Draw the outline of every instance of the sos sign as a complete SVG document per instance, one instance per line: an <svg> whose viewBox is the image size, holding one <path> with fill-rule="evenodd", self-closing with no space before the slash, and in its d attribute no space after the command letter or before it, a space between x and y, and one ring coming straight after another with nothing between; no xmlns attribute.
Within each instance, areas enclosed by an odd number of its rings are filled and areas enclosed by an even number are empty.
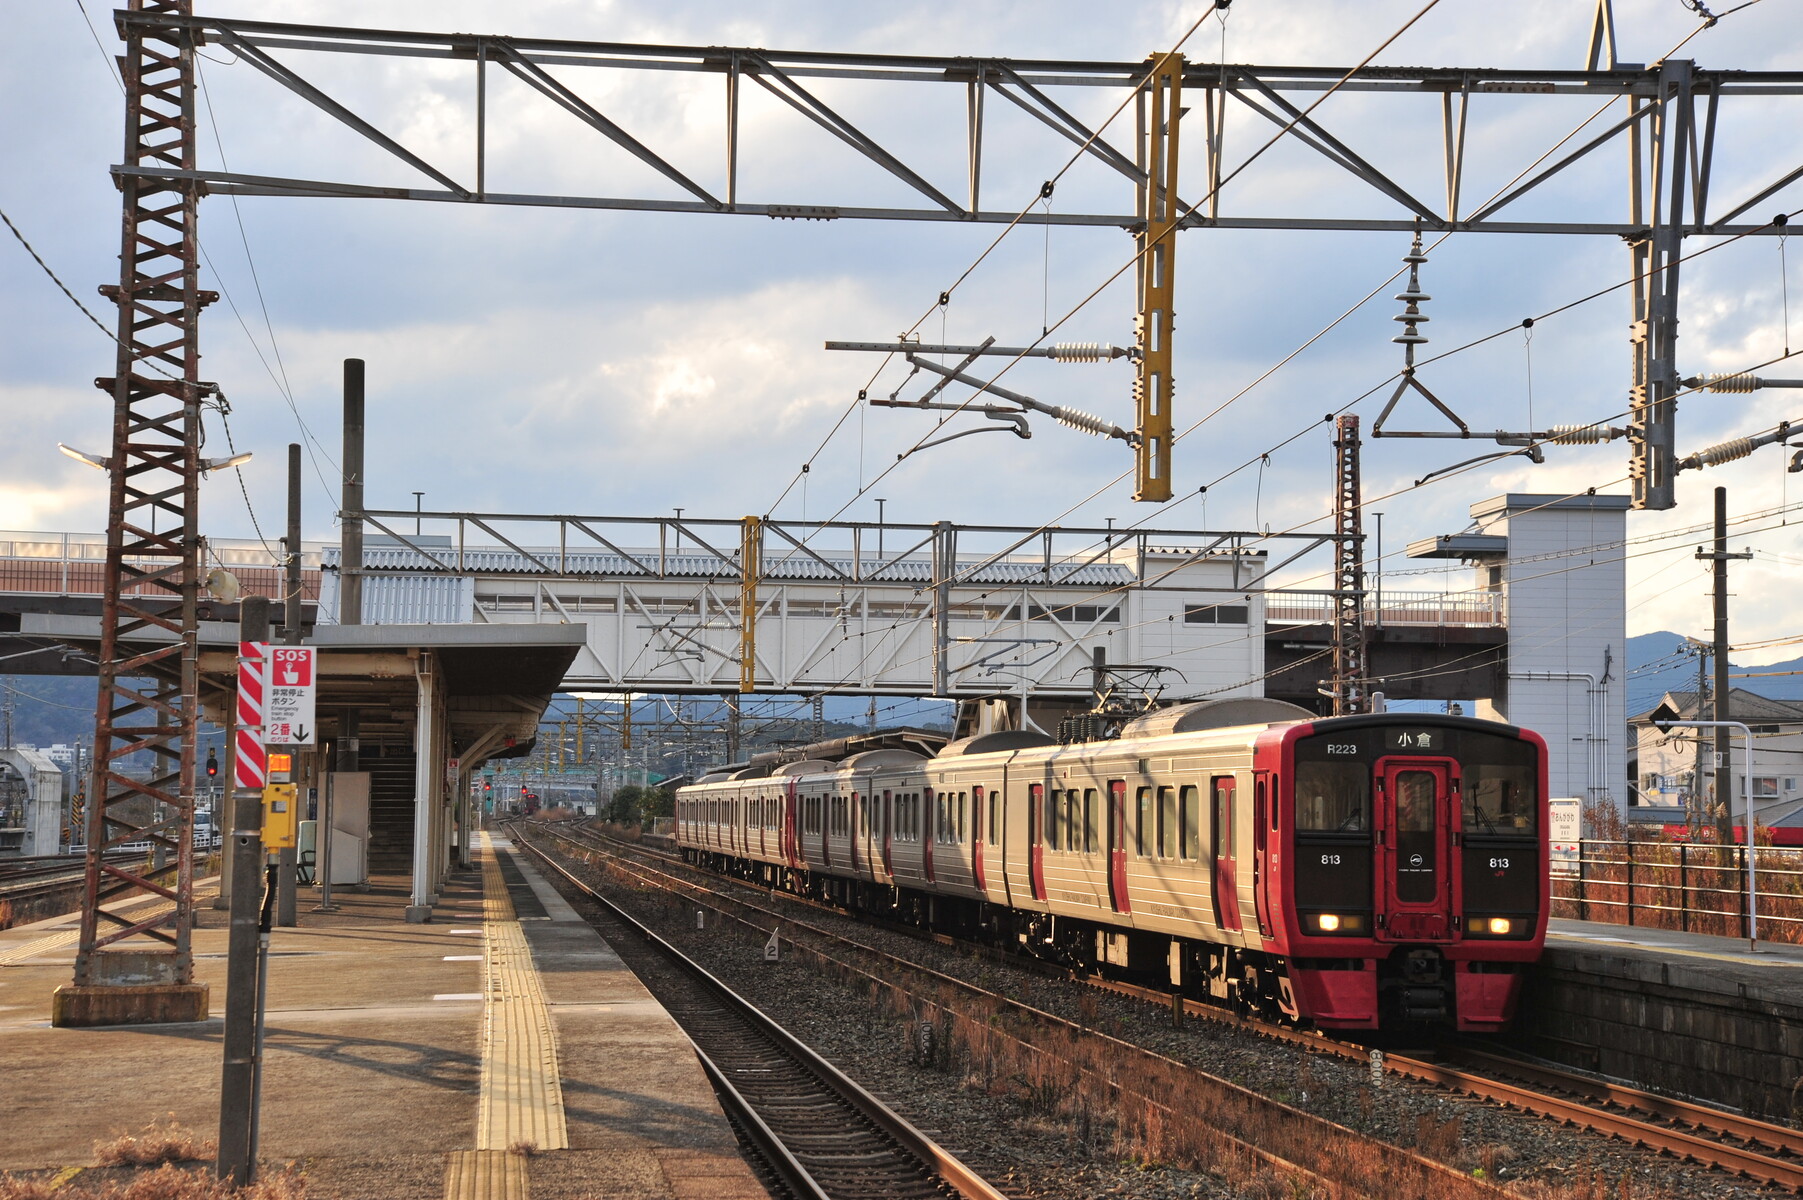
<svg viewBox="0 0 1803 1200"><path fill-rule="evenodd" d="M311 647L274 645L269 648L267 686L263 725L263 740L266 745L311 745L317 741L315 714L316 680L316 650Z"/></svg>

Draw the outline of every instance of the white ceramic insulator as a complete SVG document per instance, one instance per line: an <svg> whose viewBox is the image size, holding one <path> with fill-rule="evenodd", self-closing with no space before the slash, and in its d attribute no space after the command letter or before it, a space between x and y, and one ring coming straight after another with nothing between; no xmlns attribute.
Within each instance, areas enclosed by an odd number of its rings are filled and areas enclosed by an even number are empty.
<svg viewBox="0 0 1803 1200"><path fill-rule="evenodd" d="M1600 424L1588 425L1553 425L1550 441L1556 444L1567 445L1577 445L1598 444L1609 440L1609 426Z"/></svg>
<svg viewBox="0 0 1803 1200"><path fill-rule="evenodd" d="M1111 426L1098 417L1082 411L1067 407L1062 407L1056 419L1060 424L1098 436L1111 436Z"/></svg>
<svg viewBox="0 0 1803 1200"><path fill-rule="evenodd" d="M1696 456L1699 466L1709 467L1726 463L1748 456L1755 448L1753 439L1743 437L1718 444L1699 452Z"/></svg>
<svg viewBox="0 0 1803 1200"><path fill-rule="evenodd" d="M1718 393L1749 393L1759 389L1763 383L1758 377L1743 373L1736 374L1720 374L1704 375L1701 380L1705 390Z"/></svg>
<svg viewBox="0 0 1803 1200"><path fill-rule="evenodd" d="M1104 348L1101 344L1090 342L1082 343L1058 343L1051 347L1050 357L1055 361L1066 363L1093 363L1102 361Z"/></svg>

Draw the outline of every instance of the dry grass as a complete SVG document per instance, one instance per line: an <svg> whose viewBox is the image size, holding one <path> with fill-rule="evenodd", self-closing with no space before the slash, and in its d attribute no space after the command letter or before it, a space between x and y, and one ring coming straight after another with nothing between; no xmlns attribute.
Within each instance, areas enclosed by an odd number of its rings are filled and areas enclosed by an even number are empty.
<svg viewBox="0 0 1803 1200"><path fill-rule="evenodd" d="M95 1163L101 1167L146 1166L188 1162L211 1161L216 1157L217 1144L171 1119L164 1123L152 1122L137 1133L120 1134L94 1143Z"/></svg>
<svg viewBox="0 0 1803 1200"><path fill-rule="evenodd" d="M529 1139L522 1139L514 1142L507 1147L506 1153L524 1158L529 1158L537 1154L539 1149L536 1143Z"/></svg>
<svg viewBox="0 0 1803 1200"><path fill-rule="evenodd" d="M133 1172L121 1178L116 1170L92 1181L80 1178L67 1182L20 1178L0 1173L0 1200L305 1200L306 1189L303 1177L292 1168L266 1177L242 1189L214 1179L209 1171L185 1169L166 1163L153 1170Z"/></svg>

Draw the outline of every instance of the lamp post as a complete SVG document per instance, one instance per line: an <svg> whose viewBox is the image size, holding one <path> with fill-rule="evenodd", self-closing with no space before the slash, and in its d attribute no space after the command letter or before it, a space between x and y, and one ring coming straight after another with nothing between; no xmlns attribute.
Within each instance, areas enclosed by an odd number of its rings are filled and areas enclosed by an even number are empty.
<svg viewBox="0 0 1803 1200"><path fill-rule="evenodd" d="M1720 729L1738 730L1744 742L1743 803L1745 818L1744 842L1747 889L1747 930L1750 952L1757 952L1757 899L1754 855L1755 847L1751 784L1752 770L1752 735L1749 727L1740 721L1722 721L1679 720L1668 706L1662 705L1652 716L1653 724L1663 733L1673 728ZM1720 764L1725 768L1732 764Z"/></svg>

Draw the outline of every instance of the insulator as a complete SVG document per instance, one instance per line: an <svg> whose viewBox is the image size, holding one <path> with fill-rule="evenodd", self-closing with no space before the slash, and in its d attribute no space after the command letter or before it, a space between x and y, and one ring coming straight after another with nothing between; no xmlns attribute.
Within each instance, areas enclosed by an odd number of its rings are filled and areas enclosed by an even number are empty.
<svg viewBox="0 0 1803 1200"><path fill-rule="evenodd" d="M1404 263L1418 264L1429 262L1428 256L1418 250L1415 250L1401 258Z"/></svg>
<svg viewBox="0 0 1803 1200"><path fill-rule="evenodd" d="M1101 437L1111 436L1111 426L1100 418L1091 414L1068 407L1061 407L1056 419L1060 424Z"/></svg>
<svg viewBox="0 0 1803 1200"><path fill-rule="evenodd" d="M1589 425L1554 425L1551 430L1551 435L1547 440L1555 444L1568 445L1599 444L1610 440L1611 428L1604 424L1591 424Z"/></svg>
<svg viewBox="0 0 1803 1200"><path fill-rule="evenodd" d="M1105 348L1102 344L1091 342L1077 342L1075 343L1059 343L1050 347L1049 357L1058 362L1067 363L1095 363L1103 360Z"/></svg>
<svg viewBox="0 0 1803 1200"><path fill-rule="evenodd" d="M1744 373L1735 374L1709 374L1700 377L1700 385L1705 390L1718 393L1749 393L1762 387L1763 382L1759 377Z"/></svg>
<svg viewBox="0 0 1803 1200"><path fill-rule="evenodd" d="M1421 314L1413 312L1394 315L1391 320L1396 321L1414 323L1426 323L1431 321L1431 317Z"/></svg>
<svg viewBox="0 0 1803 1200"><path fill-rule="evenodd" d="M1391 339L1393 343L1408 345L1419 345L1428 343L1429 339L1425 336L1415 332L1411 328L1409 332L1396 336Z"/></svg>
<svg viewBox="0 0 1803 1200"><path fill-rule="evenodd" d="M1392 297L1396 300L1414 304L1433 300L1432 296L1423 292L1419 291L1417 287L1412 286L1407 290Z"/></svg>
<svg viewBox="0 0 1803 1200"><path fill-rule="evenodd" d="M1711 467L1740 459L1749 455L1756 447L1752 438L1744 437L1724 442L1702 450L1694 456L1699 467Z"/></svg>

